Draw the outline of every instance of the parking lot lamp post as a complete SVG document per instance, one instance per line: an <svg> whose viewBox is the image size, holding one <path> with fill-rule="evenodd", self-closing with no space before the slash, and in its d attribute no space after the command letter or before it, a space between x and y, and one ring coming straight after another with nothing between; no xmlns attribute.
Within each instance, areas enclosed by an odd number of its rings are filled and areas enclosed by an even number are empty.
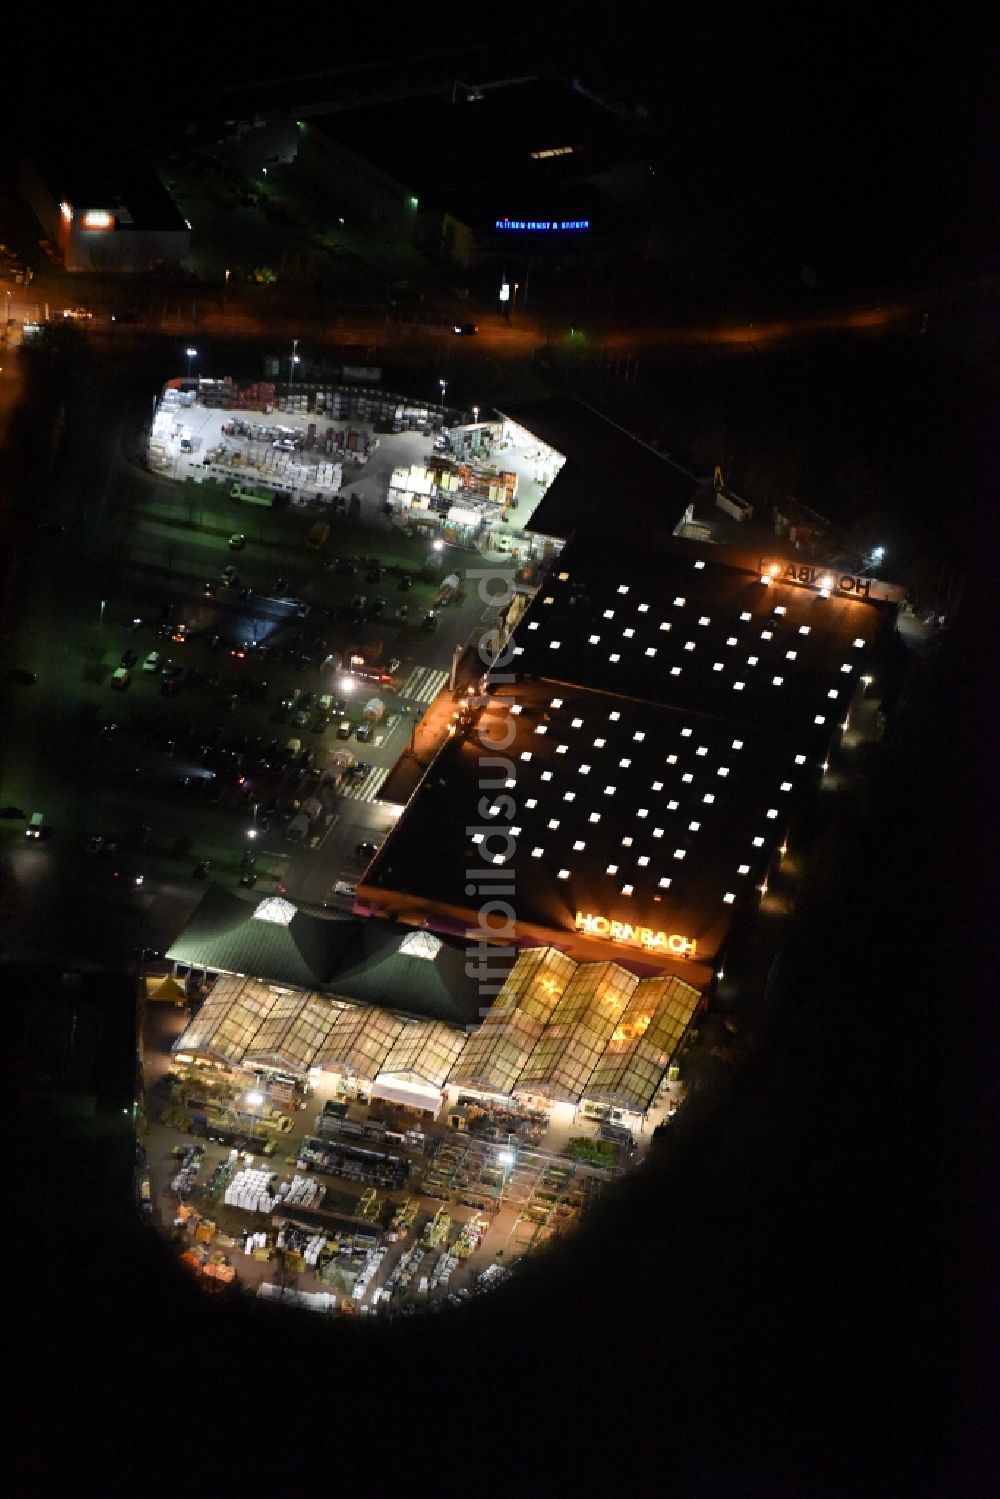
<svg viewBox="0 0 1000 1499"><path fill-rule="evenodd" d="M295 338L292 342L292 348L289 365L288 394L289 402L291 393L291 384L294 377L294 367L299 362L297 354L297 348L299 339Z"/></svg>
<svg viewBox="0 0 1000 1499"><path fill-rule="evenodd" d="M198 352L195 348L189 347L185 350L187 361L187 379L190 380L192 362L197 356Z"/></svg>
<svg viewBox="0 0 1000 1499"><path fill-rule="evenodd" d="M441 403L443 407L445 405L447 385L448 383L446 379L439 379L439 386L441 390Z"/></svg>
<svg viewBox="0 0 1000 1499"><path fill-rule="evenodd" d="M252 1111L260 1111L255 1117L262 1117L262 1110L264 1102L264 1094L259 1091L249 1091L246 1095L246 1102L250 1107ZM250 1143L253 1144L253 1123L255 1114L251 1113Z"/></svg>

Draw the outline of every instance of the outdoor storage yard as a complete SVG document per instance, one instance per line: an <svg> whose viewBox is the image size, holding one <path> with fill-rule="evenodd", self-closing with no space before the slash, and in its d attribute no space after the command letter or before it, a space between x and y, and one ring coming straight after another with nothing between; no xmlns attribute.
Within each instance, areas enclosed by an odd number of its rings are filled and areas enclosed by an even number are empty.
<svg viewBox="0 0 1000 1499"><path fill-rule="evenodd" d="M355 1312L415 1310L466 1296L502 1277L519 1257L571 1229L621 1170L635 1166L648 1142L651 1123L633 1155L600 1135L597 1121L581 1118L548 1120L528 1109L491 1108L464 1096L446 1103L435 1120L381 1100L350 1095L337 1077L328 1073L296 1086L276 1078L248 1078L169 1064L162 1044L175 1019L158 1006L147 1025L145 1198L154 1221L174 1238L182 1260L211 1292L229 1285L256 1294L292 1296L313 1310ZM681 1085L671 1083L663 1115L675 1109Z"/></svg>

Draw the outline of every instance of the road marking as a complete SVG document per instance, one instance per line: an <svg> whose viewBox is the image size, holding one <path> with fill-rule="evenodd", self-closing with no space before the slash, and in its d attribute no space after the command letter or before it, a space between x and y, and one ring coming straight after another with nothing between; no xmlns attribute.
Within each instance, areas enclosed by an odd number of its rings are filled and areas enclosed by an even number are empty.
<svg viewBox="0 0 1000 1499"><path fill-rule="evenodd" d="M398 691L398 696L417 702L431 703L448 680L449 672L438 669L421 667L413 670Z"/></svg>
<svg viewBox="0 0 1000 1499"><path fill-rule="evenodd" d="M378 793L389 773L390 767L374 767L357 784L353 784L343 792L344 797L362 802L372 802L378 799Z"/></svg>

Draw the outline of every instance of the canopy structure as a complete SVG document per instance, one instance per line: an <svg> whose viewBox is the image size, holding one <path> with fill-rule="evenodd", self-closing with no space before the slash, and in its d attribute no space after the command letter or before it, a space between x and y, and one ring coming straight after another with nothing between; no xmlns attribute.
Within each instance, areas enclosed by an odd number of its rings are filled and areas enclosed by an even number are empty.
<svg viewBox="0 0 1000 1499"><path fill-rule="evenodd" d="M278 993L262 980L226 975L218 980L194 1018L172 1048L175 1053L200 1055L234 1066L240 1065L263 1020L267 1017Z"/></svg>
<svg viewBox="0 0 1000 1499"><path fill-rule="evenodd" d="M636 1113L644 1113L650 1106L660 1082L701 1000L700 992L677 977L662 976L641 980L637 985L597 1064L584 1092L584 1098Z"/></svg>
<svg viewBox="0 0 1000 1499"><path fill-rule="evenodd" d="M312 1065L327 1070L360 1077L372 1082L381 1070L394 1042L403 1029L403 1021L384 1011L357 1006L342 1006L338 1011L328 1034L314 1056Z"/></svg>
<svg viewBox="0 0 1000 1499"><path fill-rule="evenodd" d="M514 1092L576 1104L581 1100L587 1084L639 980L636 976L615 963L580 964L555 1008L549 1021L520 1074Z"/></svg>
<svg viewBox="0 0 1000 1499"><path fill-rule="evenodd" d="M420 1023L404 1026L383 1063L382 1072L387 1074L406 1075L436 1088L442 1087L466 1045L466 1037L455 1029L439 1023Z"/></svg>
<svg viewBox="0 0 1000 1499"><path fill-rule="evenodd" d="M551 947L537 947L521 951L479 1030L471 1036L449 1079L453 1085L471 1087L503 1096L509 1095L578 965L564 954Z"/></svg>
<svg viewBox="0 0 1000 1499"><path fill-rule="evenodd" d="M329 1033L338 1011L331 1000L312 992L280 991L278 997L266 1019L261 1024L246 1052L245 1059L297 1072L304 1072L313 1064L315 1056Z"/></svg>

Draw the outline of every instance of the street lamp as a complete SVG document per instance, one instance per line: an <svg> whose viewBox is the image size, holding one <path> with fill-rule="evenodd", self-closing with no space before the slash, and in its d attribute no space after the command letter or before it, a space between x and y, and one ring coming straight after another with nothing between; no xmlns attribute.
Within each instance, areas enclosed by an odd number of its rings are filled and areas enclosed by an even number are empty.
<svg viewBox="0 0 1000 1499"><path fill-rule="evenodd" d="M479 414L479 406L473 406L474 424L478 424Z"/></svg>
<svg viewBox="0 0 1000 1499"><path fill-rule="evenodd" d="M187 379L190 381L192 360L197 357L198 353L197 349L188 346L185 351L187 358Z"/></svg>
<svg viewBox="0 0 1000 1499"><path fill-rule="evenodd" d="M295 338L292 342L292 348L289 367L288 396L290 401L291 385L294 374L294 367L299 361L297 354L297 348L299 339Z"/></svg>
<svg viewBox="0 0 1000 1499"><path fill-rule="evenodd" d="M264 1093L255 1090L246 1092L246 1103L250 1106L251 1110L262 1110L264 1102ZM253 1114L251 1113L251 1118L250 1141L252 1146L253 1140Z"/></svg>
<svg viewBox="0 0 1000 1499"><path fill-rule="evenodd" d="M441 404L444 405L445 401L447 385L447 380L442 378L438 381L441 392Z"/></svg>

